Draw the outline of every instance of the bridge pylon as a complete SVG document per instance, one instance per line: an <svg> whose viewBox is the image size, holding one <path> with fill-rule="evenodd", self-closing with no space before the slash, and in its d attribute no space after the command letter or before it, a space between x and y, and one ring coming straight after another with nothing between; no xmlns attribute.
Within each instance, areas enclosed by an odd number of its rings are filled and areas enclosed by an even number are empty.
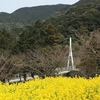
<svg viewBox="0 0 100 100"><path fill-rule="evenodd" d="M72 42L71 44L72 40L70 36L69 43L69 51L68 58L67 67L67 71L75 70L74 62L73 58L72 47Z"/></svg>

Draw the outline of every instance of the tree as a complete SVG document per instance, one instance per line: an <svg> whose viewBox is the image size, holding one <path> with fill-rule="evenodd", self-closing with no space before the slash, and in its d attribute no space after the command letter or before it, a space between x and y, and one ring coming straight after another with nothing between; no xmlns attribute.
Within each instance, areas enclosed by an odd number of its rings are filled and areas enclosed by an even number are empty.
<svg viewBox="0 0 100 100"><path fill-rule="evenodd" d="M0 30L0 48L3 49L11 49L13 46L14 42L13 38L10 33L8 33L5 29L1 29L3 30Z"/></svg>
<svg viewBox="0 0 100 100"><path fill-rule="evenodd" d="M19 51L23 52L27 52L25 51L30 50L42 48L49 45L51 46L57 44L61 44L63 42L64 38L64 36L60 33L59 32L52 24L47 25L47 28L45 24L38 20L39 21L36 21L34 26L29 27L28 26L26 30L22 31L22 34L19 35L19 39L16 44L13 50L13 52L21 52Z"/></svg>
<svg viewBox="0 0 100 100"><path fill-rule="evenodd" d="M66 48L63 48L59 46L58 47L50 48L52 47L44 48L41 50L29 51L25 54L21 55L21 60L22 58L25 63L25 65L26 67L23 68L26 68L27 66L27 70L27 71L34 72L34 73L44 77L45 76L54 76L56 71L55 69L58 68L66 67L67 63L66 58L67 60L67 52Z"/></svg>
<svg viewBox="0 0 100 100"><path fill-rule="evenodd" d="M58 29L53 26L52 24L48 24L47 29L47 34L46 43L49 45L54 45L55 43L59 44L63 41L64 37L63 35L59 33Z"/></svg>
<svg viewBox="0 0 100 100"><path fill-rule="evenodd" d="M90 77L95 76L95 75L100 73L100 40L99 42L100 38L100 32L98 31L94 31L91 35L88 41L87 40L87 44L86 42L81 44L85 44L84 45L85 50L84 48L85 52L84 55L85 55L81 62L80 66L79 64L80 67L79 67L81 71L87 75L87 77Z"/></svg>
<svg viewBox="0 0 100 100"><path fill-rule="evenodd" d="M0 54L0 80L4 79L7 78L5 79L10 79L11 77L11 80L14 76L14 75L19 73L21 68L23 68L23 67L25 64L22 59L19 59L21 58L15 55L12 56L10 52L8 51L3 52L5 53Z"/></svg>
<svg viewBox="0 0 100 100"><path fill-rule="evenodd" d="M95 77L95 76L97 73L97 63L96 59L94 59L90 58L92 59L87 59L85 60L79 65L82 73L83 73L85 77L89 78L90 77Z"/></svg>
<svg viewBox="0 0 100 100"><path fill-rule="evenodd" d="M30 35L27 30L25 30L21 33L23 34L20 34L19 39L16 44L12 51L13 53L17 53L21 51L22 52L24 52L28 50L26 49L30 49L31 45L29 45L29 39Z"/></svg>

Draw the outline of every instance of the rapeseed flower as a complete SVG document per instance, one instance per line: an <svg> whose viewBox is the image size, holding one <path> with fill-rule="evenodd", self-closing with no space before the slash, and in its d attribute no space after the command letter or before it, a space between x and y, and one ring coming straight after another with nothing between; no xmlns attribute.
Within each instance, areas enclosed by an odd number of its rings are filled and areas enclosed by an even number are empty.
<svg viewBox="0 0 100 100"><path fill-rule="evenodd" d="M4 84L0 83L0 100L100 100L100 77L91 78L89 79L79 77L81 78L74 77L76 78L64 77L55 77L57 78L52 77L48 77L44 79L41 79L31 80L24 83L13 84L9 85L8 83Z"/></svg>

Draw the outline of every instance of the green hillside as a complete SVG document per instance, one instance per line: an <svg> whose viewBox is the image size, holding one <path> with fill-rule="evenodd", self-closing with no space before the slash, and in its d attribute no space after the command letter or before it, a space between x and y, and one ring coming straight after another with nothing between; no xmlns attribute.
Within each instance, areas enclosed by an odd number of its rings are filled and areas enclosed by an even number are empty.
<svg viewBox="0 0 100 100"><path fill-rule="evenodd" d="M51 17L51 18L47 21L52 23L54 24L59 28L60 28L64 35L66 34L67 35L66 33L74 33L78 31L80 32L80 30L83 34L83 31L90 32L94 30L99 28L100 26L100 1L96 0L94 2L94 0L90 2L87 2L82 4L83 1L86 1L84 0L80 0L79 3L81 4L78 4L78 3L72 6L68 9L67 9L63 12L61 16L58 17L56 16Z"/></svg>
<svg viewBox="0 0 100 100"><path fill-rule="evenodd" d="M21 8L10 14L6 13L0 13L0 30L1 28L5 28L9 30L10 30L15 27L21 27L31 23L37 20L41 20L46 18L53 14L54 13L63 9L69 6L67 5L60 4L58 5L49 5L41 6L33 7L29 7Z"/></svg>
<svg viewBox="0 0 100 100"><path fill-rule="evenodd" d="M78 5L86 3L93 2L97 0L79 0L79 2L75 3Z"/></svg>

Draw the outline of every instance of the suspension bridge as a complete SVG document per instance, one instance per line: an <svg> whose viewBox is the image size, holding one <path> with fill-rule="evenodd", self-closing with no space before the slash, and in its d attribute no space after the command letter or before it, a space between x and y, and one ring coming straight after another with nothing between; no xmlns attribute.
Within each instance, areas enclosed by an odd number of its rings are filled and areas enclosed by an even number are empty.
<svg viewBox="0 0 100 100"><path fill-rule="evenodd" d="M68 73L72 71L80 71L75 67L74 63L72 49L72 38L70 36L69 41L69 51L68 56L67 67L62 70L63 71L58 72L58 75L64 74Z"/></svg>

